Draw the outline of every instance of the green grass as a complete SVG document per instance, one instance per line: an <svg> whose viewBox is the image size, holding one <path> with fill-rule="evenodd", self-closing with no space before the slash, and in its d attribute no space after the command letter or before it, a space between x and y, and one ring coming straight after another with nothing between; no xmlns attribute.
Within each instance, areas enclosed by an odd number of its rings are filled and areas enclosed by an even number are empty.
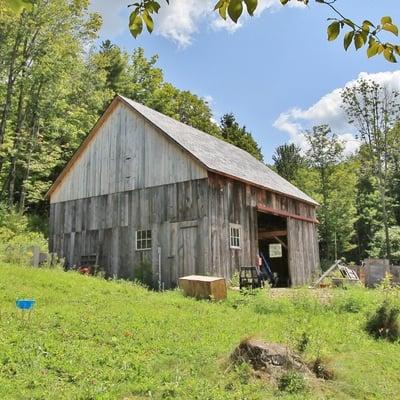
<svg viewBox="0 0 400 400"><path fill-rule="evenodd" d="M306 290L291 290L287 296L273 300L268 292L244 296L236 292L230 292L227 302L215 303L184 298L179 291L160 293L151 292L127 282L111 282L56 270L40 270L0 265L0 399L213 399L269 399L277 396L282 399L396 399L400 390L400 364L398 360L400 345L372 339L362 329L368 314L388 296L396 303L400 302L396 292L369 291L360 289L334 291L332 300L320 302ZM310 363L319 355L328 361L336 376L334 381L308 381L308 390L297 394L284 393L262 380L253 377L246 365L231 369L228 362L229 354L243 337L254 336L295 347L305 331L310 340L303 357ZM36 298L37 305L30 317L21 315L15 307L15 300L22 297Z"/></svg>

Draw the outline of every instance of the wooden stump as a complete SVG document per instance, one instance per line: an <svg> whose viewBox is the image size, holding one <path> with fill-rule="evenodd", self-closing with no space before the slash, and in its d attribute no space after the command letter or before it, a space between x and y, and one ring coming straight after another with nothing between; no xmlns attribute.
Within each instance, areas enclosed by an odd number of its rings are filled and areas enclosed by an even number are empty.
<svg viewBox="0 0 400 400"><path fill-rule="evenodd" d="M211 277L207 276L191 275L179 279L179 286L183 291L185 295L199 299L203 299L222 300L226 299L227 295L227 291L225 279L220 277Z"/></svg>

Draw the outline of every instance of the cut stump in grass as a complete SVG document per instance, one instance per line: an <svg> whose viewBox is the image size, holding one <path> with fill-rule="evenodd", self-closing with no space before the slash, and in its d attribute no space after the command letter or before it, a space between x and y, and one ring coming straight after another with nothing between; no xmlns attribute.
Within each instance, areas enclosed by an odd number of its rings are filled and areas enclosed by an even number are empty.
<svg viewBox="0 0 400 400"><path fill-rule="evenodd" d="M269 380L278 381L282 375L289 371L295 371L311 377L312 373L306 364L302 360L300 356L292 352L284 346L273 343L266 343L257 339L244 339L234 351L231 355L231 361L237 364L245 362L249 364L259 377L266 376Z"/></svg>

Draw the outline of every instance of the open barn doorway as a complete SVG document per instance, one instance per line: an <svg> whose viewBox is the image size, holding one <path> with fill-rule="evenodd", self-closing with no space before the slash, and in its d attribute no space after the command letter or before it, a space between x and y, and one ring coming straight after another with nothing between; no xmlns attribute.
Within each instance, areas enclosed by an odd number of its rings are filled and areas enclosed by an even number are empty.
<svg viewBox="0 0 400 400"><path fill-rule="evenodd" d="M287 221L285 217L278 216L261 212L257 212L258 230L258 245L261 258L264 258L268 265L274 277L275 286L280 287L290 287L290 279L288 259Z"/></svg>

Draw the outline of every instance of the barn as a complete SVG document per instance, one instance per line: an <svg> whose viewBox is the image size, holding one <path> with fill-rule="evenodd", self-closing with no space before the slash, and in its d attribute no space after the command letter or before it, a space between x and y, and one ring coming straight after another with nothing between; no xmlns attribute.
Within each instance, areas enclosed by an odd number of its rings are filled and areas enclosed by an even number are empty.
<svg viewBox="0 0 400 400"><path fill-rule="evenodd" d="M229 278L239 267L257 265L259 251L266 257L281 286L293 286L307 284L320 271L316 211L317 203L311 198L243 150L124 97L117 95L47 193L50 203L50 224L49 243L50 251L64 258L68 267L79 266L84 260L93 259L105 270L106 276L133 279L146 264L151 269L153 282L160 281L167 288L174 287L179 277L192 274L223 276Z"/></svg>

